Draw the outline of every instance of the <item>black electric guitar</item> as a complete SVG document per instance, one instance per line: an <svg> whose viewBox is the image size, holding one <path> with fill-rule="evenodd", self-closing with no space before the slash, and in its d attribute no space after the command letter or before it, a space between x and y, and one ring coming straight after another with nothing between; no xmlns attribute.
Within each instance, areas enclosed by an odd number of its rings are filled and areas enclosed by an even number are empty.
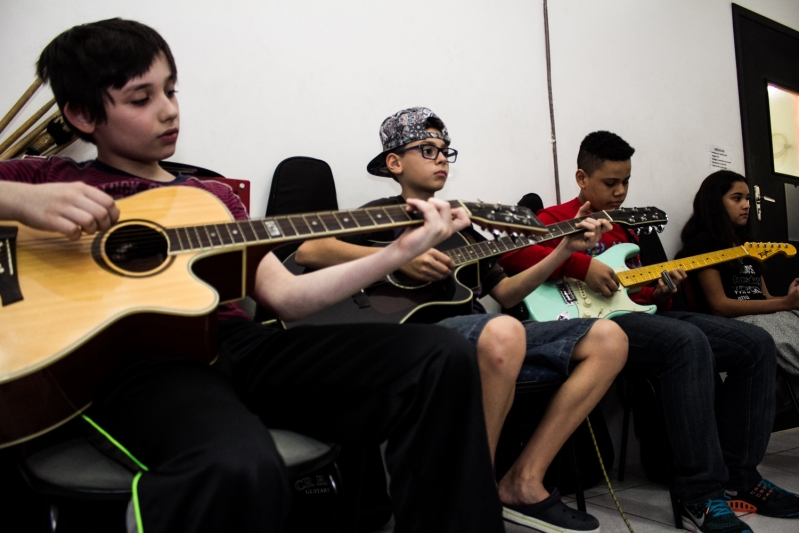
<svg viewBox="0 0 799 533"><path fill-rule="evenodd" d="M667 214L654 207L639 208L623 208L593 213L587 216L546 226L547 233L536 235L510 235L478 243L469 243L461 234L456 234L435 247L449 256L455 265L453 275L434 283L420 282L397 272L351 296L347 299L310 316L294 322L283 322L285 327L289 328L301 325L327 325L332 324L382 322L401 323L407 322L434 323L444 318L471 312L473 297L472 289L480 285L478 262L482 259L500 255L529 246L582 231L575 226L585 218L603 219L641 231L661 231L667 222ZM305 270L297 264L292 253L284 263L288 269L296 274L302 274Z"/></svg>
<svg viewBox="0 0 799 533"><path fill-rule="evenodd" d="M216 310L219 302L240 299L253 290L255 271L262 257L277 246L310 238L358 233L421 224L420 213L408 212L405 205L291 215L236 222L219 199L205 191L189 187L163 187L119 200L120 221L108 231L71 241L61 235L32 229L12 221L0 221L0 447L24 440L57 426L84 410L101 383L127 357L146 357L161 353L182 353L210 362L216 355ZM489 228L542 233L547 231L529 210L516 207L454 201L451 205L464 208L473 221Z"/></svg>

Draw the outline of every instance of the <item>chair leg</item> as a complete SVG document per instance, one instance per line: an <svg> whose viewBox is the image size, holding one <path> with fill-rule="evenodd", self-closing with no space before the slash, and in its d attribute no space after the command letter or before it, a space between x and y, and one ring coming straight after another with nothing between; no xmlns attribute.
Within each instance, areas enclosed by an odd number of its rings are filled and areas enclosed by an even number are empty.
<svg viewBox="0 0 799 533"><path fill-rule="evenodd" d="M586 512L586 507L584 493L580 480L580 476L575 445L573 439L570 437L568 441L570 450L571 458L575 475L575 481L576 499L579 511Z"/></svg>
<svg viewBox="0 0 799 533"><path fill-rule="evenodd" d="M47 526L47 530L51 533L56 533L58 525L59 512L59 508L57 503L55 500L51 500L48 507Z"/></svg>
<svg viewBox="0 0 799 533"><path fill-rule="evenodd" d="M334 506L335 512L335 528L332 530L336 533L341 533L345 531L357 532L357 517L355 525L346 524L350 517L347 516L346 508L341 492L342 489L340 483L341 478L337 463L333 462L332 467L328 474L328 482L333 492L335 502Z"/></svg>
<svg viewBox="0 0 799 533"><path fill-rule="evenodd" d="M799 416L799 402L798 402L791 383L788 377L784 371L778 369L777 374L782 377L788 391L789 396L792 402L796 412Z"/></svg>
<svg viewBox="0 0 799 533"><path fill-rule="evenodd" d="M667 447L667 454L664 459L669 466L669 481L668 485L671 505L675 526L678 529L683 529L683 523L680 509L680 505L674 490L673 469L673 453L669 444ZM646 378L648 383L655 395L656 403L662 408L658 411L659 417L659 424L664 442L669 443L665 422L665 417L662 409L663 405L660 389L656 384L652 382L650 378Z"/></svg>
<svg viewBox="0 0 799 533"><path fill-rule="evenodd" d="M623 389L623 420L619 464L618 481L623 483L626 467L626 456L628 443L629 433L630 414L632 405L633 386L628 379L622 379Z"/></svg>

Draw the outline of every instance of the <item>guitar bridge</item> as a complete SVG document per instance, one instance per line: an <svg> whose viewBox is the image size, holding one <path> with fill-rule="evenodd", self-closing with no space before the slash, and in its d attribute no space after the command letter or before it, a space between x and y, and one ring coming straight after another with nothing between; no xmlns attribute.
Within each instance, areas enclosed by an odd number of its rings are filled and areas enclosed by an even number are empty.
<svg viewBox="0 0 799 533"><path fill-rule="evenodd" d="M18 230L17 226L0 226L0 297L3 307L14 303L23 300L18 280L16 264L16 238Z"/></svg>
<svg viewBox="0 0 799 533"><path fill-rule="evenodd" d="M577 299L568 282L562 280L556 284L558 290L566 305L575 305Z"/></svg>

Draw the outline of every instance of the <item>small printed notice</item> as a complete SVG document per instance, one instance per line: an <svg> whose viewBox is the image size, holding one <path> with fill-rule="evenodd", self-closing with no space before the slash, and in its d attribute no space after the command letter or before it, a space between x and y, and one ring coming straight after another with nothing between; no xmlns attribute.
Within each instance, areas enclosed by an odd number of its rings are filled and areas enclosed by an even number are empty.
<svg viewBox="0 0 799 533"><path fill-rule="evenodd" d="M732 156L728 148L715 145L708 145L709 165L711 171L726 170L732 170Z"/></svg>

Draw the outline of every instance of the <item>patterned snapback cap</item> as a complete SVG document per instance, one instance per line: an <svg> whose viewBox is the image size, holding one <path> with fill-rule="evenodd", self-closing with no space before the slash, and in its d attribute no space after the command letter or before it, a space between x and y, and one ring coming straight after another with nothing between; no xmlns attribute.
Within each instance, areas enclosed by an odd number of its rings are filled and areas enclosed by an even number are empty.
<svg viewBox="0 0 799 533"><path fill-rule="evenodd" d="M449 146L450 140L446 127L441 119L429 109L424 107L414 107L397 112L384 120L380 129L380 137L384 150L367 165L367 171L374 175L384 177L392 177L386 166L385 161L386 154L392 150L415 141L430 138L442 139ZM428 119L433 119L433 123L440 123L441 134L424 131L426 130ZM434 128L437 124L432 124Z"/></svg>

